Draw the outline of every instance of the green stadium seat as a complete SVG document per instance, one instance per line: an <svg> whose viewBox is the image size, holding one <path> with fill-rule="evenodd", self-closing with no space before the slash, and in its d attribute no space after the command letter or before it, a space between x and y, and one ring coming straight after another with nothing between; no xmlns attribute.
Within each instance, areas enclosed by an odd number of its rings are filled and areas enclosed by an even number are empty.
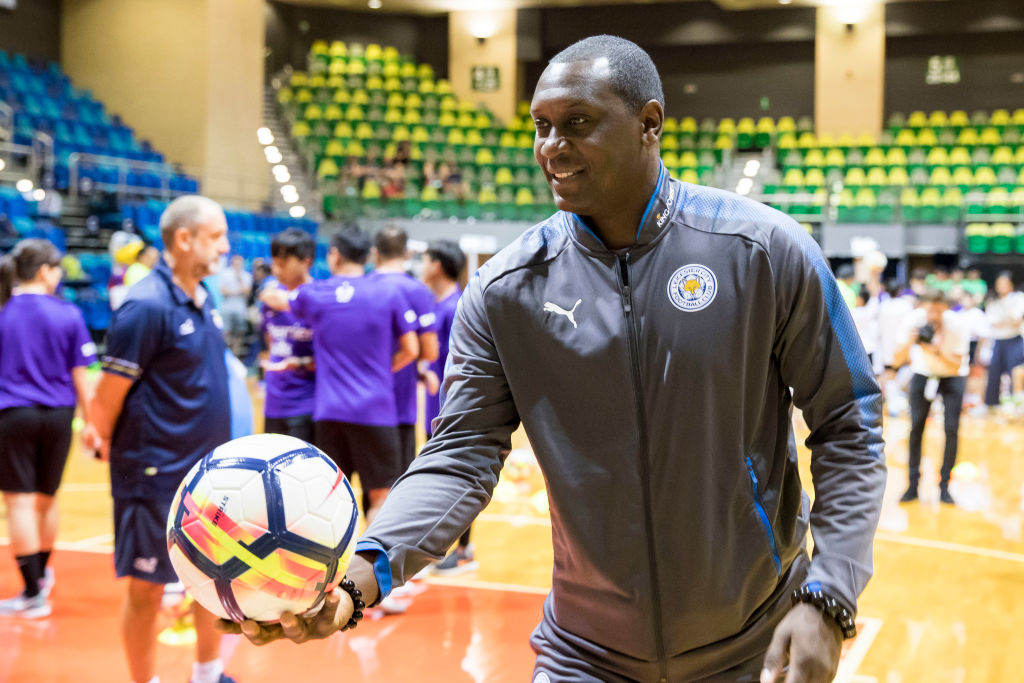
<svg viewBox="0 0 1024 683"><path fill-rule="evenodd" d="M992 236L992 229L990 225L982 223L971 223L966 226L965 230L966 246L968 251L975 254L984 254L989 252L991 248Z"/></svg>

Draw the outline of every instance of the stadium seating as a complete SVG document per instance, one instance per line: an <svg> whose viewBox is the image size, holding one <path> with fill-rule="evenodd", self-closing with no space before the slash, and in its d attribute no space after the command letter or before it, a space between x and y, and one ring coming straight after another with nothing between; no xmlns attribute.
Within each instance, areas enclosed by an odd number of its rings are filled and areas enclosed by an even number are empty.
<svg viewBox="0 0 1024 683"><path fill-rule="evenodd" d="M55 157L54 182L56 189L66 190L71 182L68 163L69 156L76 152L111 157L111 162L84 164L80 170L80 178L87 178L99 186L121 184L144 191L163 187L182 192L196 192L199 186L195 179L175 171L147 141L136 139L134 131L117 116L109 114L101 103L95 100L90 92L76 88L55 62L42 65L29 62L23 55L0 52L0 98L14 109L13 142L29 146L38 132L52 137ZM120 169L116 159L144 162L145 166L128 172Z"/></svg>

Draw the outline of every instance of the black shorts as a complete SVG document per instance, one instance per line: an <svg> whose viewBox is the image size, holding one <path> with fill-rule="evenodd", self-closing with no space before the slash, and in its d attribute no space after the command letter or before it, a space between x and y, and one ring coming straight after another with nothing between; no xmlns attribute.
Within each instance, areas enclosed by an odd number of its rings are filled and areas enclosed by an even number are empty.
<svg viewBox="0 0 1024 683"><path fill-rule="evenodd" d="M401 468L399 474L404 474L416 457L416 444L415 425L407 425L401 424L397 426L400 444L400 464Z"/></svg>
<svg viewBox="0 0 1024 683"><path fill-rule="evenodd" d="M399 437L397 427L365 425L335 421L316 421L315 426L316 435L315 444L330 457L350 480L358 471L364 491L390 488L401 473Z"/></svg>
<svg viewBox="0 0 1024 683"><path fill-rule="evenodd" d="M280 434L291 436L302 440L312 444L315 439L314 421L311 414L278 418L266 417L264 424L264 432Z"/></svg>
<svg viewBox="0 0 1024 683"><path fill-rule="evenodd" d="M115 547L114 552L116 574L119 578L128 576L159 584L166 584L178 581L169 557L166 538L167 521L174 492L154 498L114 498Z"/></svg>
<svg viewBox="0 0 1024 683"><path fill-rule="evenodd" d="M12 493L40 493L52 496L58 489L68 456L72 433L73 407L58 407L32 406L10 408L0 411L0 490Z"/></svg>

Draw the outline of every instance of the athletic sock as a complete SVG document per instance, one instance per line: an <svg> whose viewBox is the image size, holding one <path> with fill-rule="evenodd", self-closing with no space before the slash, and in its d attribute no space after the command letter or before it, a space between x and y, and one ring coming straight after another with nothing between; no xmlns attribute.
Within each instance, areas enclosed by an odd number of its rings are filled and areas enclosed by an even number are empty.
<svg viewBox="0 0 1024 683"><path fill-rule="evenodd" d="M48 550L44 551L40 551L39 554L41 558L41 567L44 573L46 568L48 565L52 551L53 550Z"/></svg>
<svg viewBox="0 0 1024 683"><path fill-rule="evenodd" d="M39 563L39 554L35 553L30 555L16 556L16 560L25 585L24 595L29 598L34 597L39 594L39 581L43 576L42 569Z"/></svg>
<svg viewBox="0 0 1024 683"><path fill-rule="evenodd" d="M218 683L224 670L223 663L220 658L202 663L194 662L191 683Z"/></svg>

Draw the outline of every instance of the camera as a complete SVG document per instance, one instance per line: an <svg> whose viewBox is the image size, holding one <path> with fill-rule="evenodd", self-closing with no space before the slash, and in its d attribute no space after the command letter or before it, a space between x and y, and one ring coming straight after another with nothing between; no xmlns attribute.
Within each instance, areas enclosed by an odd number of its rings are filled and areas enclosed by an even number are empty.
<svg viewBox="0 0 1024 683"><path fill-rule="evenodd" d="M926 324L918 329L918 343L927 344L932 343L935 335L935 329L931 324Z"/></svg>

